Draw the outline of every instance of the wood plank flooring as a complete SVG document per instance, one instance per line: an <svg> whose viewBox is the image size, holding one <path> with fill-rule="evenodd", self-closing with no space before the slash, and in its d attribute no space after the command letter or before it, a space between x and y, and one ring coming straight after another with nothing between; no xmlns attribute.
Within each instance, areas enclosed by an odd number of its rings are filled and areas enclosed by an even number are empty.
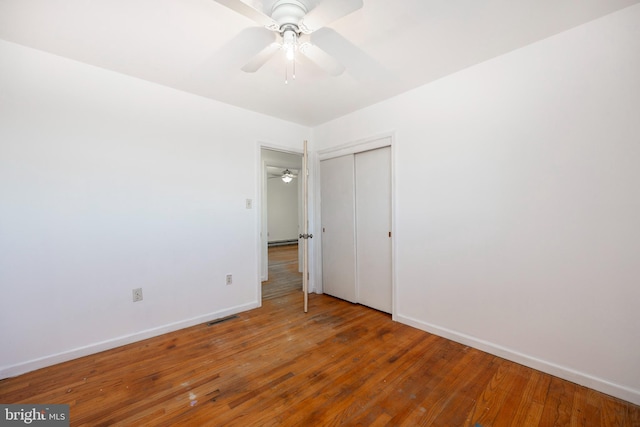
<svg viewBox="0 0 640 427"><path fill-rule="evenodd" d="M309 295L309 313L303 314L301 291L294 287L289 291L263 300L263 307L240 314L235 318L209 326L203 324L26 374L0 382L0 403L65 403L71 406L71 426L329 426L333 425L366 426L640 426L640 407L465 346L392 321L389 315L324 295Z"/></svg>
<svg viewBox="0 0 640 427"><path fill-rule="evenodd" d="M299 272L298 261L298 244L293 245L277 246L268 248L268 257L269 263L268 267L269 275L268 280L262 283L263 300L266 299L277 298L294 290L298 290L302 291L302 273Z"/></svg>

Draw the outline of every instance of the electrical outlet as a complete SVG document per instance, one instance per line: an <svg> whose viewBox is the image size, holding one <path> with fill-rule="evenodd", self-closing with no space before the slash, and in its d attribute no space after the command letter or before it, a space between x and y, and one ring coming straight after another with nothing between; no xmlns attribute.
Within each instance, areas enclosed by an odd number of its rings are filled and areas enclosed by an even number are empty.
<svg viewBox="0 0 640 427"><path fill-rule="evenodd" d="M232 274L227 274L226 277L226 285L231 285L233 283Z"/></svg>
<svg viewBox="0 0 640 427"><path fill-rule="evenodd" d="M142 288L136 288L135 290L134 288L132 292L133 296L133 302L135 302L142 301L143 299Z"/></svg>

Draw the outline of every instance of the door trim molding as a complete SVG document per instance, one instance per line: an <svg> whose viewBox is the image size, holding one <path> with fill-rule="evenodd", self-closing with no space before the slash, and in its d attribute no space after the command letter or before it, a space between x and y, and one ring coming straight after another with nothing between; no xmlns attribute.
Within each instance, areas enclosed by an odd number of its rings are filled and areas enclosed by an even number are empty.
<svg viewBox="0 0 640 427"><path fill-rule="evenodd" d="M351 154L355 154L388 146L392 146L392 156L395 137L394 131L381 134L350 142L326 149L318 151L318 155L320 161L342 156ZM392 170L393 168L393 161L392 163Z"/></svg>

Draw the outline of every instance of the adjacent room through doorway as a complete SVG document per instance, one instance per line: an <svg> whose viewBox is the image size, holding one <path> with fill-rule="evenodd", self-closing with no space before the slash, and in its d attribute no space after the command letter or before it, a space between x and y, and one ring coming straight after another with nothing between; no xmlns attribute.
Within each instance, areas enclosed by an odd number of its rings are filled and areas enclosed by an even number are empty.
<svg viewBox="0 0 640 427"><path fill-rule="evenodd" d="M302 167L302 155L294 153L290 153L267 149L262 149L263 182L262 237L262 298L275 298L293 291L302 291L301 250L298 244L298 237L301 232L301 180L298 176Z"/></svg>

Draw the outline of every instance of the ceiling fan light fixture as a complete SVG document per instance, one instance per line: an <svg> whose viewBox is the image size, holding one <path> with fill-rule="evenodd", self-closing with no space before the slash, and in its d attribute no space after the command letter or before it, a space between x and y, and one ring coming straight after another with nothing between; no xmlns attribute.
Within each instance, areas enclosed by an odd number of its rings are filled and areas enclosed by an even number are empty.
<svg viewBox="0 0 640 427"><path fill-rule="evenodd" d="M294 176L289 169L286 169L283 173L282 177L280 178L282 179L284 183L289 183L293 180Z"/></svg>
<svg viewBox="0 0 640 427"><path fill-rule="evenodd" d="M289 61L293 61L295 57L295 52L298 46L298 35L294 29L290 28L285 30L282 35L283 39L283 43L282 47L285 52L286 57Z"/></svg>
<svg viewBox="0 0 640 427"><path fill-rule="evenodd" d="M282 29L281 35L283 40L282 44L282 48L285 52L285 56L288 61L292 64L292 76L295 81L296 76L295 69L295 53L298 48L298 30L296 26L288 24ZM285 84L288 84L289 80L288 79L288 65L285 65Z"/></svg>

